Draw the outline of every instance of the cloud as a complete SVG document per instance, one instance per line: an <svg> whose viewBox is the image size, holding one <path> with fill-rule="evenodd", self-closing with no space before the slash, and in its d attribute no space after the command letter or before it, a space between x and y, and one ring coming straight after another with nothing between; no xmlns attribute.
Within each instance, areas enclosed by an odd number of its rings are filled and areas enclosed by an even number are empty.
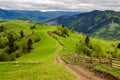
<svg viewBox="0 0 120 80"><path fill-rule="evenodd" d="M120 1L118 0L0 0L0 8L6 9L23 10L34 10L49 11L77 11L84 12L94 10L113 10L120 11Z"/></svg>

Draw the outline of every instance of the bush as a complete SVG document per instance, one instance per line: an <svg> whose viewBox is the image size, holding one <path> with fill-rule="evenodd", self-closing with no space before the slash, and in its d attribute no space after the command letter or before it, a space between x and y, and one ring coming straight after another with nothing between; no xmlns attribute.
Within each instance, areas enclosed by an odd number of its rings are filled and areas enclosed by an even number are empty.
<svg viewBox="0 0 120 80"><path fill-rule="evenodd" d="M16 58L16 54L14 53L10 54L9 53L10 61L14 61Z"/></svg>
<svg viewBox="0 0 120 80"><path fill-rule="evenodd" d="M35 29L36 27L36 25L34 25L29 28L31 29Z"/></svg>
<svg viewBox="0 0 120 80"><path fill-rule="evenodd" d="M9 61L10 60L10 56L6 53L4 51L0 51L0 61Z"/></svg>
<svg viewBox="0 0 120 80"><path fill-rule="evenodd" d="M4 24L0 25L0 32L3 32L5 29L3 25Z"/></svg>
<svg viewBox="0 0 120 80"><path fill-rule="evenodd" d="M68 32L69 32L67 28L68 27L64 27L62 31L62 35L65 35L65 37L70 35L69 34Z"/></svg>
<svg viewBox="0 0 120 80"><path fill-rule="evenodd" d="M58 40L58 38L54 33L52 37L57 40Z"/></svg>
<svg viewBox="0 0 120 80"><path fill-rule="evenodd" d="M9 34L7 38L8 38L8 47L9 47L7 51L10 55L13 51L14 52L18 49L18 45L15 43L15 39L13 34Z"/></svg>
<svg viewBox="0 0 120 80"><path fill-rule="evenodd" d="M117 47L118 48L120 49L120 42Z"/></svg>
<svg viewBox="0 0 120 80"><path fill-rule="evenodd" d="M84 47L87 46L83 43L77 43L76 46L76 50L77 54L85 54L83 53L84 51Z"/></svg>
<svg viewBox="0 0 120 80"><path fill-rule="evenodd" d="M32 43L33 45L32 39L29 39L27 42L27 51L30 52L32 48Z"/></svg>
<svg viewBox="0 0 120 80"><path fill-rule="evenodd" d="M34 39L34 42L39 42L40 40L40 38L37 34Z"/></svg>
<svg viewBox="0 0 120 80"><path fill-rule="evenodd" d="M17 51L15 53L16 58L18 58L22 56L23 54L21 52Z"/></svg>
<svg viewBox="0 0 120 80"><path fill-rule="evenodd" d="M7 39L3 37L0 37L0 48L3 49L6 45L7 47Z"/></svg>
<svg viewBox="0 0 120 80"><path fill-rule="evenodd" d="M24 33L22 29L20 32L21 39L22 38L24 37Z"/></svg>
<svg viewBox="0 0 120 80"><path fill-rule="evenodd" d="M105 56L101 47L97 44L95 44L94 46L93 44L93 49L94 53L93 56L98 58L101 57L105 57Z"/></svg>
<svg viewBox="0 0 120 80"><path fill-rule="evenodd" d="M89 46L90 40L88 36L87 36L85 40L86 47L87 46Z"/></svg>
<svg viewBox="0 0 120 80"><path fill-rule="evenodd" d="M84 51L83 49L84 54L85 54L90 57L91 57L92 53L92 50L87 47L84 47Z"/></svg>
<svg viewBox="0 0 120 80"><path fill-rule="evenodd" d="M62 36L62 31L58 29L58 30L53 31L53 33L58 34L56 35Z"/></svg>
<svg viewBox="0 0 120 80"><path fill-rule="evenodd" d="M81 41L76 44L76 51L78 54L84 54L88 56L91 57L92 55L94 57L100 58L100 57L106 57L106 55L103 52L102 48L98 44L93 45L89 43L89 39L86 37L86 41L85 42L82 42ZM85 43L85 42L87 42ZM87 45L86 44L87 43Z"/></svg>
<svg viewBox="0 0 120 80"><path fill-rule="evenodd" d="M60 36L65 37L69 36L69 32L67 28L68 27L64 27L58 26L56 30L55 30L52 32Z"/></svg>

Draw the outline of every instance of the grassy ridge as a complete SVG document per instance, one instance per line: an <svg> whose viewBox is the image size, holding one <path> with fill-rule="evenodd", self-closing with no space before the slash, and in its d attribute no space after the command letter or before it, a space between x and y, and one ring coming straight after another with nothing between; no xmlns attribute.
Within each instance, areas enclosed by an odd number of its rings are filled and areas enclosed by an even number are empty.
<svg viewBox="0 0 120 80"><path fill-rule="evenodd" d="M30 26L34 24L27 21L15 20L17 21L9 21L4 23L6 29L13 31L19 34L20 31L23 30L25 31L25 34L29 34L33 31L36 33L37 33L41 40L37 43L34 43L33 48L34 48L30 53L26 54L23 56L19 58L15 61L9 62L0 62L0 79L3 80L22 80L20 79L27 80L77 80L77 78L72 74L63 66L60 64L55 64L53 63L54 57L54 53L57 49L59 47L59 43L60 41L63 45L63 49L60 52L60 54L73 53L75 54L76 48L75 50L76 45L79 41L83 41L85 40L85 36L83 35L82 34L69 32L70 36L65 38L55 35L58 37L58 41L53 38L49 36L48 37L47 31L52 31L56 29L56 27L43 25L44 26L41 26L37 24L35 29L33 30L30 30ZM102 48L104 55L106 55L108 57L112 54L108 53L106 52L108 51L114 51L114 47L111 46L113 43L116 47L119 42L120 41L110 41L99 39L94 38L90 38L90 43L94 44L98 44ZM118 48L118 54L116 55L119 55L120 50ZM25 41L25 39L22 39L21 42ZM120 74L114 73L112 74L116 74L118 75ZM105 68L108 68L106 67L102 66ZM116 57L119 58L119 56ZM14 63L18 62L17 63L17 64ZM101 67L96 67L99 68ZM33 38L32 36L31 38Z"/></svg>
<svg viewBox="0 0 120 80"><path fill-rule="evenodd" d="M1 62L0 65L0 79L3 80L22 80L20 79L25 80L77 80L77 78L72 74L68 71L67 70L65 67L60 64L54 64L53 61L54 57L54 53L58 46L58 44L56 40L47 35L46 31L53 30L54 30L54 27L43 26L39 26L39 24L35 30L36 34L37 32L41 39L41 41L37 43L36 43L33 45L34 49L28 54L26 54L26 55L19 58L15 61L11 62ZM19 31L19 28L20 28L21 31L21 29L25 29L27 32L28 33L32 32L31 31L30 29L29 31L29 26L25 26L23 23L25 22L22 22L23 27L20 27L18 28L17 29ZM18 23L15 21L16 22L11 21L11 22L5 24L10 26L11 24L15 23L14 24ZM18 62L18 64L16 65L13 63ZM14 31L15 29L10 29ZM40 64L35 64L37 62ZM17 24L16 26L17 28ZM32 63L34 64L31 64ZM10 25L9 24L10 23Z"/></svg>

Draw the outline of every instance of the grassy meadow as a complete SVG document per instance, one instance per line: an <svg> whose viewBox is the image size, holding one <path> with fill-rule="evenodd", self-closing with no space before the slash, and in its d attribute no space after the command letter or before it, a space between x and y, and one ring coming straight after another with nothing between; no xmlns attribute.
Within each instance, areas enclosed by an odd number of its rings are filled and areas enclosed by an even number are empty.
<svg viewBox="0 0 120 80"><path fill-rule="evenodd" d="M47 35L47 31L56 29L54 28L56 27L45 26L41 26L37 25L37 27L34 31L40 36L41 40L40 42L36 43L33 45L34 49L29 53L19 58L18 58L14 61L0 62L0 79L3 80L35 80L77 80L76 76L71 73L62 65L58 63L58 64L53 63L54 57L54 53L55 51L58 47L58 42L54 39L51 37ZM30 25L32 25L32 23L24 22L25 21L21 21L17 20L19 21L9 21L3 24L7 27L6 28L12 31L19 32L20 30L24 30L26 34L28 34L32 32L29 28ZM16 62L17 64L17 65L15 64Z"/></svg>
<svg viewBox="0 0 120 80"><path fill-rule="evenodd" d="M57 28L54 26L50 26L37 24L33 22L28 21L16 20L11 20L0 24L4 24L6 30L13 32L15 32L17 36L21 30L23 30L25 35L29 35L30 34L34 31L34 33L38 35L40 37L40 41L36 43L33 44L33 48L30 53L25 54L13 61L0 62L0 80L78 80L76 76L73 74L61 64L59 63L54 63L55 51L61 46L64 48L59 51L60 55L67 54L73 54L80 55L76 53L76 44L80 42L80 41L83 42L85 41L86 36L81 33L73 32L69 31L69 37L62 37L55 34L54 34L57 39L53 38L53 37L48 35L47 32L48 31L53 31ZM90 43L94 45L97 44L102 48L103 53L106 58L108 58L112 55L108 52L114 52L115 48L112 46L111 46L112 44L116 46L118 45L119 41L115 40L104 40L90 37ZM19 41L20 42L15 42L18 44L24 43L25 42L27 38L24 38ZM98 64L96 67L97 69L101 69L103 68L107 70L109 68L105 66L100 67ZM120 59L120 49L117 49L117 59ZM1 31L0 34L0 38L7 38L3 36L5 36ZM36 28L31 30L30 27L31 26L33 25L36 24ZM111 70L112 73L118 75L120 74L120 72L119 71L115 73L113 72L114 70ZM34 39L34 35L30 37L30 38ZM1 49L0 49L1 52L3 50ZM117 70L115 68L116 72ZM96 54L98 54L97 52Z"/></svg>

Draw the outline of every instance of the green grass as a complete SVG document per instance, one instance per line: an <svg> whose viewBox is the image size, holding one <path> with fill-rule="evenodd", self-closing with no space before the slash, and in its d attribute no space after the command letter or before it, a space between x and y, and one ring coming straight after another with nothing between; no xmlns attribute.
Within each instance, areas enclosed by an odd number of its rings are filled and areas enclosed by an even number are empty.
<svg viewBox="0 0 120 80"><path fill-rule="evenodd" d="M105 65L96 65L95 68L97 70L104 71L102 72L110 73L110 74L115 76L116 77L120 79L120 69L113 68L109 66Z"/></svg>
<svg viewBox="0 0 120 80"><path fill-rule="evenodd" d="M71 73L61 64L57 63L53 63L54 57L54 53L55 51L58 47L59 46L57 41L51 37L47 35L47 31L52 30L56 29L55 28L51 26L52 27L44 26L39 26L39 24L35 30L35 31L39 36L41 39L41 41L37 43L34 43L33 47L34 49L29 53L19 58L15 61L3 62L0 63L0 80L77 80L76 76ZM30 30L29 30L28 26L25 26L24 24L28 24L23 22L24 23L23 25L22 27L17 25L20 25L16 23L18 23L18 21L12 22L13 21L6 23L7 27L11 26L11 24L19 27L21 28L17 28L18 30L21 29L25 29L28 33L32 31ZM17 62L18 62L18 66L17 66L13 64ZM29 64L31 63L35 63L37 62L40 64ZM10 29L14 31L16 29Z"/></svg>
<svg viewBox="0 0 120 80"><path fill-rule="evenodd" d="M36 29L30 30L30 26L34 24L35 23L30 23L27 21L15 20L17 21L9 21L4 23L6 29L13 31L19 34L20 31L24 29L25 35L31 34L33 30L40 38L41 39L40 42L36 43L34 43L33 47L34 49L29 53L19 58L14 61L4 62L0 62L0 80L37 80L77 80L76 76L72 74L62 65L58 63L53 63L54 59L54 53L59 46L59 42L53 38L49 36L48 37L47 31L52 31L56 29L56 27L52 26L45 26L36 25ZM72 54L73 52L75 55L75 50L76 42L77 44L80 40L83 41L85 40L85 36L82 34L75 32L76 33L69 32L70 34L70 36L66 38L65 38L58 36L57 36L59 41L64 45L62 50L60 50L60 54L62 55L68 53ZM90 38L90 42L93 44L99 44L102 48L104 52L105 55L109 56L111 55L105 52L107 51L114 51L114 49L111 45L111 44L117 45L119 41L110 41L94 38ZM98 68L102 70L103 68L107 71L108 70L113 74L118 75L120 71L112 68L110 71L108 66L96 66L96 68ZM25 38L23 38L19 43L19 44L25 41ZM13 63L18 62L18 66L13 65L15 64ZM32 64L30 63L35 63L37 62L40 64ZM120 50L118 50L118 55L120 51ZM32 36L31 38L33 38Z"/></svg>
<svg viewBox="0 0 120 80"><path fill-rule="evenodd" d="M19 66L14 66L16 65L9 63L5 63L7 64L0 64L1 65L0 68L3 68L1 69L0 70L0 79L3 80L22 80L20 79L25 80L76 80L76 77L69 73L62 65L58 64L46 64L48 63L44 64L46 63L36 64L23 64L25 65L19 64Z"/></svg>

